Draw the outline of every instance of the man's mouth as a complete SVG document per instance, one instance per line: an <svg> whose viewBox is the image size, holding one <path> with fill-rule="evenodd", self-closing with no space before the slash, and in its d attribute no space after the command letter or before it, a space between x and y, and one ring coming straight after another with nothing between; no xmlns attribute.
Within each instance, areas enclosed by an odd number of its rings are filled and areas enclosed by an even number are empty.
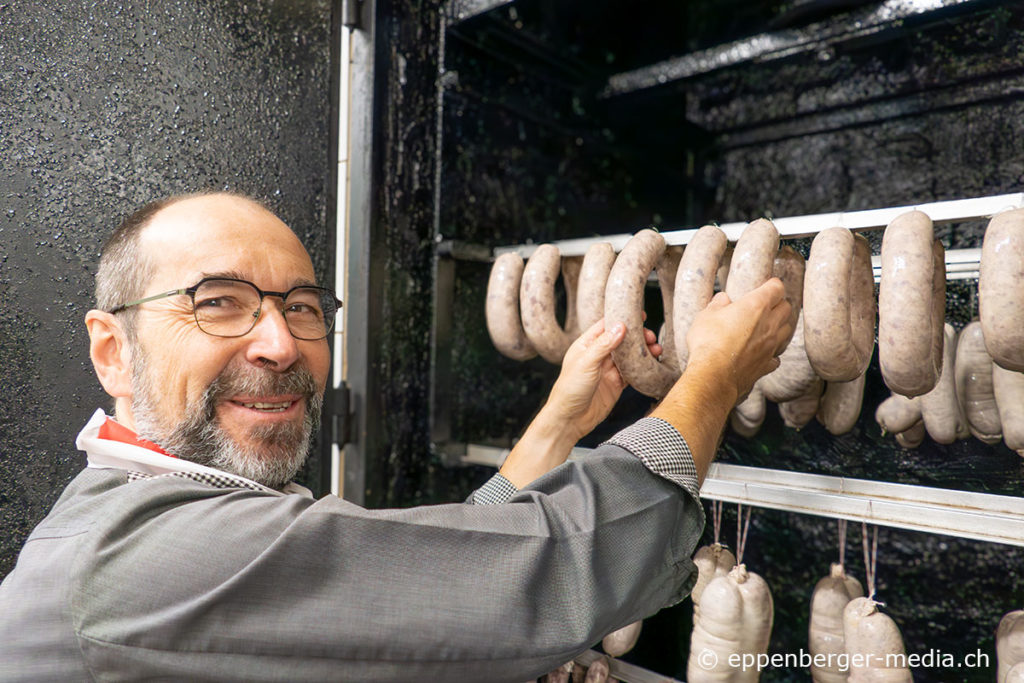
<svg viewBox="0 0 1024 683"><path fill-rule="evenodd" d="M263 413L282 413L286 412L294 406L302 398L297 396L295 397L284 397L250 398L251 397L229 399L231 404Z"/></svg>

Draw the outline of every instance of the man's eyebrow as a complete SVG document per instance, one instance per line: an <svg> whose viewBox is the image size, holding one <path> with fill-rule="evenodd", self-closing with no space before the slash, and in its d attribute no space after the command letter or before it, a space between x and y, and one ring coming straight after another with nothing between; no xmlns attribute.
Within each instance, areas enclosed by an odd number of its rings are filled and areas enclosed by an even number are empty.
<svg viewBox="0 0 1024 683"><path fill-rule="evenodd" d="M245 273L233 270L225 270L227 271L205 272L205 271L198 274L196 281L209 278L220 278L242 280L252 282L251 276ZM318 286L316 281L303 277L292 280L289 288L301 286Z"/></svg>

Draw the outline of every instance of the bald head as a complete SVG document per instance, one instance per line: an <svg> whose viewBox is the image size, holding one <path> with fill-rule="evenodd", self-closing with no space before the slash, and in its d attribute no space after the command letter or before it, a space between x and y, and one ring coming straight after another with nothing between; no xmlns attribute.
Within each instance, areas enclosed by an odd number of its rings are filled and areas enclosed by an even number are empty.
<svg viewBox="0 0 1024 683"><path fill-rule="evenodd" d="M107 312L124 303L142 298L160 261L171 256L166 250L170 245L195 250L202 248L204 238L227 231L244 244L246 226L254 223L277 224L283 236L301 247L298 237L282 222L258 202L242 196L225 192L210 192L167 197L148 203L126 218L103 245L96 281L96 307ZM122 320L129 335L133 335L136 310L129 308L122 313Z"/></svg>

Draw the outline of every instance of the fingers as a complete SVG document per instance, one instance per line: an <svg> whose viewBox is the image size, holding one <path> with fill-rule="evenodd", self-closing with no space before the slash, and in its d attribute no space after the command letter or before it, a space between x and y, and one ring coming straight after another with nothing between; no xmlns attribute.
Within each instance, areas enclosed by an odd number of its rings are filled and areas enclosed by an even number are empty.
<svg viewBox="0 0 1024 683"><path fill-rule="evenodd" d="M706 309L717 309L725 307L731 303L731 299L724 291L720 291L713 296L706 307Z"/></svg>

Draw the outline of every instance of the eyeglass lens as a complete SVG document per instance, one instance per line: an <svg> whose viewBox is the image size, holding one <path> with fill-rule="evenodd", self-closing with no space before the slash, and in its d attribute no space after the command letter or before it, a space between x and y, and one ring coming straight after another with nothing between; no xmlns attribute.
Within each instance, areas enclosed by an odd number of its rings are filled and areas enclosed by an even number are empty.
<svg viewBox="0 0 1024 683"><path fill-rule="evenodd" d="M228 337L241 336L247 333L254 327L260 308L260 295L255 286L245 282L213 279L203 282L196 291L194 297L194 312L197 323L202 330L211 335ZM299 287L291 291L284 303L282 312L292 335L299 339L312 340L324 338L333 326L337 307L332 294L328 291L313 287Z"/></svg>

